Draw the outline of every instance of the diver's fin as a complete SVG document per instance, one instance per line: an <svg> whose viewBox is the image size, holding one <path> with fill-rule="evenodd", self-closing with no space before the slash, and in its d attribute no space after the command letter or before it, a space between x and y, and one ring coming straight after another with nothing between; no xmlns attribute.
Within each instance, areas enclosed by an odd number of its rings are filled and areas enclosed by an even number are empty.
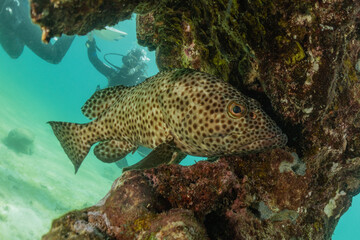
<svg viewBox="0 0 360 240"><path fill-rule="evenodd" d="M182 153L179 149L175 147L173 141L169 143L165 143L161 144L157 147L146 157L139 162L131 166L127 167L123 169L123 172L130 170L139 169L146 169L155 167L161 164L174 164L179 163L182 159L186 157L186 154Z"/></svg>
<svg viewBox="0 0 360 240"><path fill-rule="evenodd" d="M118 168L123 169L125 167L129 166L128 161L126 157L124 157L124 158L120 160L115 162L115 164L116 164Z"/></svg>
<svg viewBox="0 0 360 240"><path fill-rule="evenodd" d="M81 109L83 114L88 118L91 119L97 118L101 113L115 103L122 90L128 88L122 85L118 85L120 86L116 86L103 89L95 92L85 103Z"/></svg>
<svg viewBox="0 0 360 240"><path fill-rule="evenodd" d="M65 152L73 164L75 168L75 173L77 172L81 164L88 153L91 147L92 143L90 140L83 137L84 136L81 131L87 124L81 124L62 122L56 122L52 121L48 122L51 126L55 135L59 141Z"/></svg>
<svg viewBox="0 0 360 240"><path fill-rule="evenodd" d="M133 144L126 141L107 140L109 141L104 141L99 143L94 149L94 153L96 157L100 160L104 162L109 163L115 162L123 158L129 153L132 151L136 150L136 146Z"/></svg>
<svg viewBox="0 0 360 240"><path fill-rule="evenodd" d="M151 149L143 146L139 146L136 151L137 151L138 154L143 158L144 158L153 150Z"/></svg>
<svg viewBox="0 0 360 240"><path fill-rule="evenodd" d="M105 29L99 30L93 30L93 32L96 36L105 40L112 41L117 41L122 38L126 36L127 34L128 33L119 30L113 27L106 26Z"/></svg>

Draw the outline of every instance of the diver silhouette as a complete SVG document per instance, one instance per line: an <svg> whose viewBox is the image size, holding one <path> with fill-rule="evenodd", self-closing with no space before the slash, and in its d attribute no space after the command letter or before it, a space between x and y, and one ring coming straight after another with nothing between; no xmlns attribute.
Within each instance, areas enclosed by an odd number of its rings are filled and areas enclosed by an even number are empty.
<svg viewBox="0 0 360 240"><path fill-rule="evenodd" d="M107 64L100 60L97 55L96 50L101 51L96 45L95 39L91 36L89 36L89 39L86 43L88 57L93 66L102 74L108 79L108 85L109 87L118 85L131 86L137 85L146 79L146 70L147 66L146 61L148 60L146 56L146 52L138 48L133 49L126 55L112 53L103 55L105 57L108 55L122 55L122 65L123 66L119 67L107 61Z"/></svg>
<svg viewBox="0 0 360 240"><path fill-rule="evenodd" d="M28 0L0 0L0 44L10 57L16 59L21 56L25 45L31 50L31 51L44 60L53 64L58 64L62 60L72 43L75 37L64 36L60 38L53 44L52 43L46 44L42 43L41 39L42 33L40 27L32 23L30 16L30 8Z"/></svg>

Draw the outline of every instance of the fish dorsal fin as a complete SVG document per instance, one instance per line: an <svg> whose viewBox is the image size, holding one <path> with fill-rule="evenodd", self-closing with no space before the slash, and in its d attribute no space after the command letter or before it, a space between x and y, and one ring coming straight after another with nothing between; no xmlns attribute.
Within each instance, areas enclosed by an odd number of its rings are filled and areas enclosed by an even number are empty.
<svg viewBox="0 0 360 240"><path fill-rule="evenodd" d="M85 103L81 109L83 114L88 118L91 119L97 118L101 113L115 103L123 90L128 88L128 87L121 85L117 86L111 87L96 91Z"/></svg>

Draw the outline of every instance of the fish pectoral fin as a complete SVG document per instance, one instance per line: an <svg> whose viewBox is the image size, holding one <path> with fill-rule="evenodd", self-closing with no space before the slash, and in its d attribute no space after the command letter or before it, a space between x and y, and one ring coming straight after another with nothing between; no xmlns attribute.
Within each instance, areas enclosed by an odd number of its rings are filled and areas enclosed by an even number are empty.
<svg viewBox="0 0 360 240"><path fill-rule="evenodd" d="M183 153L174 145L173 141L169 143L165 143L161 144L157 147L143 159L139 162L131 166L127 167L123 169L123 172L130 170L134 170L147 169L155 167L161 164L173 164L178 163L187 155Z"/></svg>
<svg viewBox="0 0 360 240"><path fill-rule="evenodd" d="M132 151L136 150L137 146L131 143L126 141L112 140L108 140L106 141L100 142L94 149L94 153L97 158L102 161L108 163L112 163L117 161L123 158L129 153Z"/></svg>
<svg viewBox="0 0 360 240"><path fill-rule="evenodd" d="M187 154L184 153L180 151L176 152L173 152L172 158L171 159L169 163L170 164L178 164L185 158Z"/></svg>
<svg viewBox="0 0 360 240"><path fill-rule="evenodd" d="M116 102L119 95L124 89L129 88L124 86L121 85L117 86L111 87L96 91L85 103L81 109L83 114L88 118L91 119L97 118L103 112L111 106Z"/></svg>

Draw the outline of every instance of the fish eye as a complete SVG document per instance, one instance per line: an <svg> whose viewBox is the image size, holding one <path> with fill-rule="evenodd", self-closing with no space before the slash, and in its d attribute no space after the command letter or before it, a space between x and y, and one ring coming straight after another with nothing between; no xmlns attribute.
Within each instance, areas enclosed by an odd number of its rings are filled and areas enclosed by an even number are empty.
<svg viewBox="0 0 360 240"><path fill-rule="evenodd" d="M241 108L238 106L234 106L232 110L235 114L241 113Z"/></svg>
<svg viewBox="0 0 360 240"><path fill-rule="evenodd" d="M227 111L230 117L235 118L239 118L245 116L247 111L246 107L234 101L232 101L228 104L227 109Z"/></svg>

